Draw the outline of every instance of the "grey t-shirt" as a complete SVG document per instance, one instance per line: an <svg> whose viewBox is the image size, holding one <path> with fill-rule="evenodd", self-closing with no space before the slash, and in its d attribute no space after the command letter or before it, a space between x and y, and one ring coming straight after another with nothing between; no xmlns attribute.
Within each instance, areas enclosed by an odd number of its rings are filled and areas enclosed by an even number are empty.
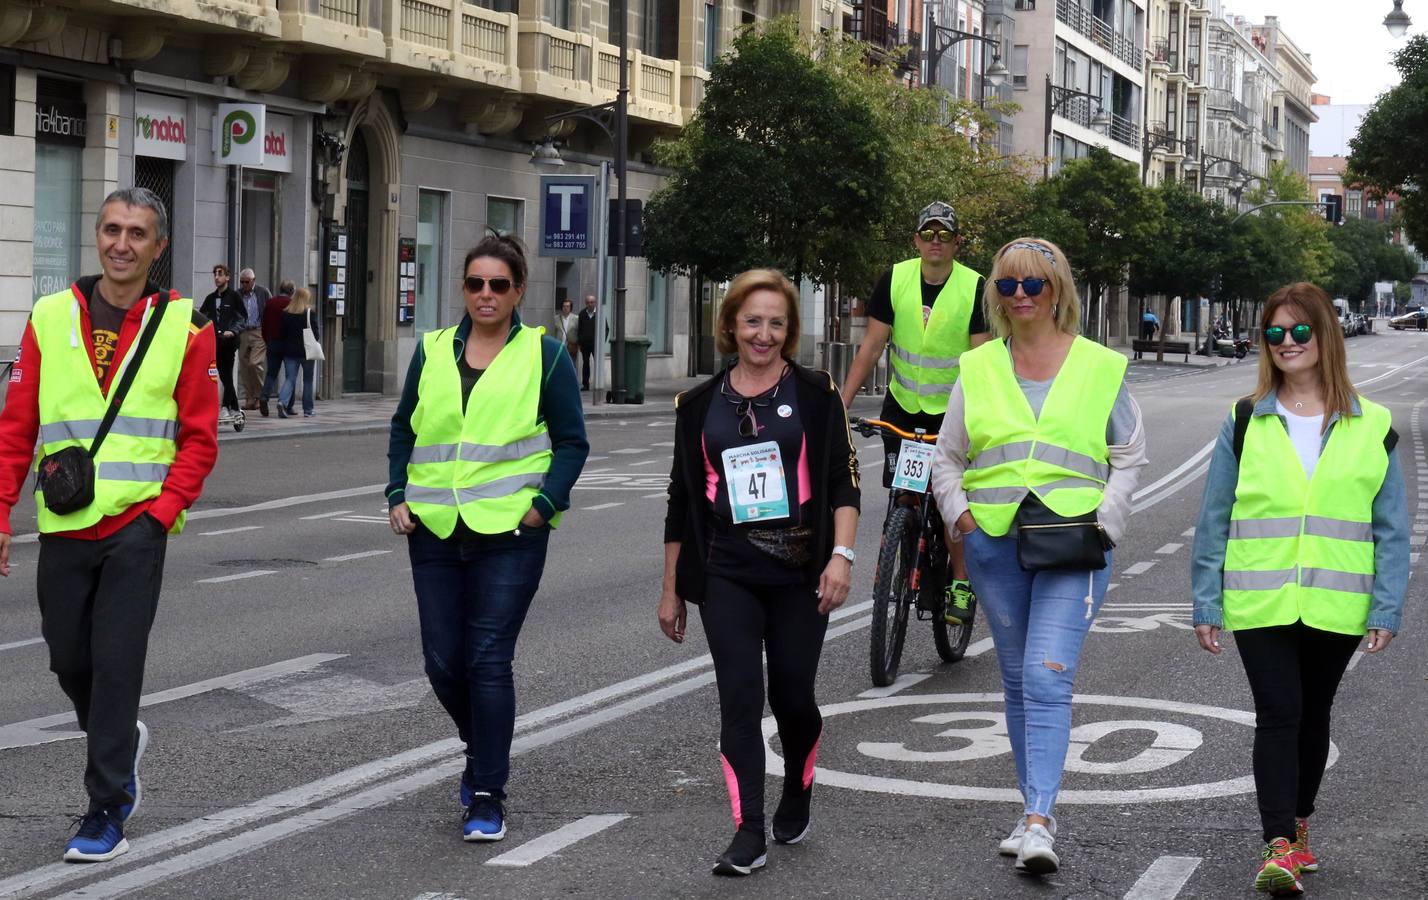
<svg viewBox="0 0 1428 900"><path fill-rule="evenodd" d="M1125 445L1129 442L1134 432L1136 418L1124 381L1120 387L1107 424L1106 439L1108 445ZM1031 380L1017 375L1017 381L1034 415L1038 417L1055 378L1042 381Z"/></svg>

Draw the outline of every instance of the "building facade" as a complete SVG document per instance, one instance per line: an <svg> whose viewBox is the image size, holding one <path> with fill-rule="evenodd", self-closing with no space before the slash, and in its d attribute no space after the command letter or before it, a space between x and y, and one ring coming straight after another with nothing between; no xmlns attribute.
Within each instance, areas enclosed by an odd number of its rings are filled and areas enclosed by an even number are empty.
<svg viewBox="0 0 1428 900"><path fill-rule="evenodd" d="M1146 44L1146 128L1142 149L1142 167L1145 184L1153 185L1169 181L1199 185L1199 159L1205 122L1207 85L1205 81L1209 12L1201 0L1152 0L1148 11L1149 35Z"/></svg>
<svg viewBox="0 0 1428 900"><path fill-rule="evenodd" d="M1264 23L1252 29L1262 44L1280 76L1279 89L1273 94L1271 114L1264 127L1279 146L1281 159L1295 172L1307 176L1309 167L1311 128L1318 118L1313 108L1311 89L1316 80L1309 55L1301 50L1285 33L1277 16L1267 16Z"/></svg>

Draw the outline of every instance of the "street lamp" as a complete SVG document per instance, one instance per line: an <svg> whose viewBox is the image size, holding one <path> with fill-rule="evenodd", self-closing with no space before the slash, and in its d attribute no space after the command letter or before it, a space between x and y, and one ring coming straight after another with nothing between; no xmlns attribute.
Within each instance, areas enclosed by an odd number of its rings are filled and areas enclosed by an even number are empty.
<svg viewBox="0 0 1428 900"><path fill-rule="evenodd" d="M610 103L578 108L545 116L547 128L565 120L582 119L598 126L611 140L614 158L614 173L618 183L615 219L616 236L614 328L610 401L616 404L626 403L627 386L625 382L625 332L627 227L628 64L626 0L619 0L614 16L617 22L619 79L616 100ZM547 136L545 140L532 154L531 163L540 166L564 166L551 137Z"/></svg>
<svg viewBox="0 0 1428 900"><path fill-rule="evenodd" d="M1090 121L1090 127L1097 130L1110 127L1111 117L1104 108L1102 98L1094 94L1052 84L1051 77L1048 73L1045 78L1046 97L1045 112L1045 130L1044 147L1046 160L1043 170L1043 179L1049 178L1049 164L1051 152L1052 118L1055 112L1073 98L1083 98L1097 101L1097 111Z"/></svg>
<svg viewBox="0 0 1428 900"><path fill-rule="evenodd" d="M1152 152L1159 147L1186 146L1195 144L1193 139L1180 139L1166 133L1147 130L1144 135L1142 147L1143 151L1142 178L1144 182L1148 173L1149 162Z"/></svg>
<svg viewBox="0 0 1428 900"><path fill-rule="evenodd" d="M1411 18L1402 10L1403 0L1394 0L1394 8L1383 20L1384 25L1393 38L1402 38L1411 24Z"/></svg>
<svg viewBox="0 0 1428 900"><path fill-rule="evenodd" d="M1007 82L1011 74L1001 59L1000 35L986 36L963 31L936 24L933 13L929 8L928 17L928 28L931 45L929 49L929 84L936 84L940 63L947 50L966 39L991 44L993 48L993 60L982 72L983 80L995 90ZM983 90L979 95L979 107L985 101Z"/></svg>

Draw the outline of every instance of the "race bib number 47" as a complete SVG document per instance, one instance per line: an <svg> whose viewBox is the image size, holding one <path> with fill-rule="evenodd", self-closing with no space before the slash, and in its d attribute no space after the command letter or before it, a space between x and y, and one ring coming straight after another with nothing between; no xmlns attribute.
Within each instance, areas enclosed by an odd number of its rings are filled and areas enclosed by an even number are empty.
<svg viewBox="0 0 1428 900"><path fill-rule="evenodd" d="M901 446L892 483L893 487L925 494L928 489L931 465L935 450L933 445L913 441L903 440Z"/></svg>
<svg viewBox="0 0 1428 900"><path fill-rule="evenodd" d="M789 510L782 454L776 442L771 441L727 450L721 454L725 482L728 491L733 522L737 524L756 521L760 522L788 518Z"/></svg>

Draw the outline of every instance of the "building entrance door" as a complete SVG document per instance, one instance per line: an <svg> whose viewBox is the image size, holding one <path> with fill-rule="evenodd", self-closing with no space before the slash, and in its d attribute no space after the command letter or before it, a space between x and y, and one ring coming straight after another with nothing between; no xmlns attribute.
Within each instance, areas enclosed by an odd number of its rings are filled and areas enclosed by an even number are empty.
<svg viewBox="0 0 1428 900"><path fill-rule="evenodd" d="M346 220L348 235L345 314L343 320L342 346L343 354L343 389L351 393L366 390L367 250L369 214L369 159L366 143L359 129L348 152Z"/></svg>

